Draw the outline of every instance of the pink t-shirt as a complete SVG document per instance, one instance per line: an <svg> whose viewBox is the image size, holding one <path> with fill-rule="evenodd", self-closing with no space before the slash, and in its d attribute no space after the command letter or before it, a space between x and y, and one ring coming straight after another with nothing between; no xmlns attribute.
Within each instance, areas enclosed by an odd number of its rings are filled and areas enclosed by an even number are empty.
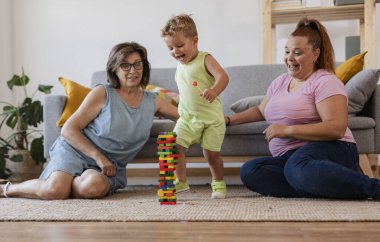
<svg viewBox="0 0 380 242"><path fill-rule="evenodd" d="M316 104L329 97L338 94L347 96L343 83L334 75L322 69L320 69L313 73L304 84L304 85L294 92L289 92L288 87L293 77L286 73L276 78L271 84L267 91L267 95L269 99L264 111L265 118L269 124L281 124L288 125L307 124L320 122L321 120L316 108ZM273 138L269 143L269 148L273 156L279 156L290 150L298 148L307 143L307 141L299 140L292 138ZM344 137L339 140L356 143L349 128L347 128Z"/></svg>

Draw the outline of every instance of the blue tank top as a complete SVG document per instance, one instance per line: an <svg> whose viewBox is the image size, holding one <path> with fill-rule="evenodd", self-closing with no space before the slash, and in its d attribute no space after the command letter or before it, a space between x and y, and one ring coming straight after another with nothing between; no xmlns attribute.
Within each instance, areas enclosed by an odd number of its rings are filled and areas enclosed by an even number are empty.
<svg viewBox="0 0 380 242"><path fill-rule="evenodd" d="M156 108L156 93L150 92L144 90L142 101L136 109L129 106L120 98L115 89L108 84L103 84L106 91L106 102L97 117L83 129L84 135L95 145L104 152L104 154L112 160L117 162L121 166L125 166L128 162L134 158L149 138L155 112Z"/></svg>

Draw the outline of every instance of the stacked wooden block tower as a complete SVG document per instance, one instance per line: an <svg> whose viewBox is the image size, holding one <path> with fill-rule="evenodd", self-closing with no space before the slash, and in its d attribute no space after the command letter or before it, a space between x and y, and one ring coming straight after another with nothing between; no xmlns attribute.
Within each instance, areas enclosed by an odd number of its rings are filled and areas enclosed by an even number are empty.
<svg viewBox="0 0 380 242"><path fill-rule="evenodd" d="M176 177L174 173L176 164L178 161L178 152L176 144L176 136L175 132L160 132L157 139L157 152L159 160L159 189L158 191L159 201L161 205L172 205L176 204L175 186L174 183Z"/></svg>

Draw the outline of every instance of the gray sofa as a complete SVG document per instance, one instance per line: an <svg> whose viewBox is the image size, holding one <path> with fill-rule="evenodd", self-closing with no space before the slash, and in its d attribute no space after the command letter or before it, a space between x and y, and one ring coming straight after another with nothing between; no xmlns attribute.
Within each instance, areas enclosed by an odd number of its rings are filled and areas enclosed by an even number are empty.
<svg viewBox="0 0 380 242"><path fill-rule="evenodd" d="M222 102L224 113L227 115L234 113L229 107L237 101L246 97L265 95L267 88L275 77L285 72L284 65L280 64L272 64L268 65L257 65L226 67L225 69L230 79L229 85L222 94ZM351 114L349 118L349 126L352 130L357 143L360 154L380 154L380 85L376 84L371 92L364 106L356 115ZM267 144L262 133L267 125L265 121L232 126L228 126L221 152L225 161L238 157L257 156L266 156L270 155ZM49 158L48 151L55 139L58 137L60 130L54 123L58 120L65 104L65 96L53 95L45 97L44 118L45 157ZM139 153L136 158L142 158L151 159L154 163L156 160L156 138L159 132L172 130L174 126L174 122L163 119L156 119L151 130L151 137L144 147ZM150 84L166 88L173 91L178 92L174 79L175 68L152 68ZM91 87L106 80L106 75L104 71L100 71L93 73ZM199 145L193 145L187 152L187 157L202 157L202 153ZM376 70L366 70L372 78L377 78L376 83L380 71Z"/></svg>

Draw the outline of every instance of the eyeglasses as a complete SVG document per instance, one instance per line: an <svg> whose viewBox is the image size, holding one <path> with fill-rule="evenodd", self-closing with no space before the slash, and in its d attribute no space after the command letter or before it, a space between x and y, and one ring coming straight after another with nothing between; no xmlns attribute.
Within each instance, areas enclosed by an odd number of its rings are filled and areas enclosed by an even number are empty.
<svg viewBox="0 0 380 242"><path fill-rule="evenodd" d="M141 70L143 67L143 62L141 61L139 61L132 64L128 63L122 63L120 64L120 68L125 71L127 71L131 70L132 66L133 66L135 70Z"/></svg>

